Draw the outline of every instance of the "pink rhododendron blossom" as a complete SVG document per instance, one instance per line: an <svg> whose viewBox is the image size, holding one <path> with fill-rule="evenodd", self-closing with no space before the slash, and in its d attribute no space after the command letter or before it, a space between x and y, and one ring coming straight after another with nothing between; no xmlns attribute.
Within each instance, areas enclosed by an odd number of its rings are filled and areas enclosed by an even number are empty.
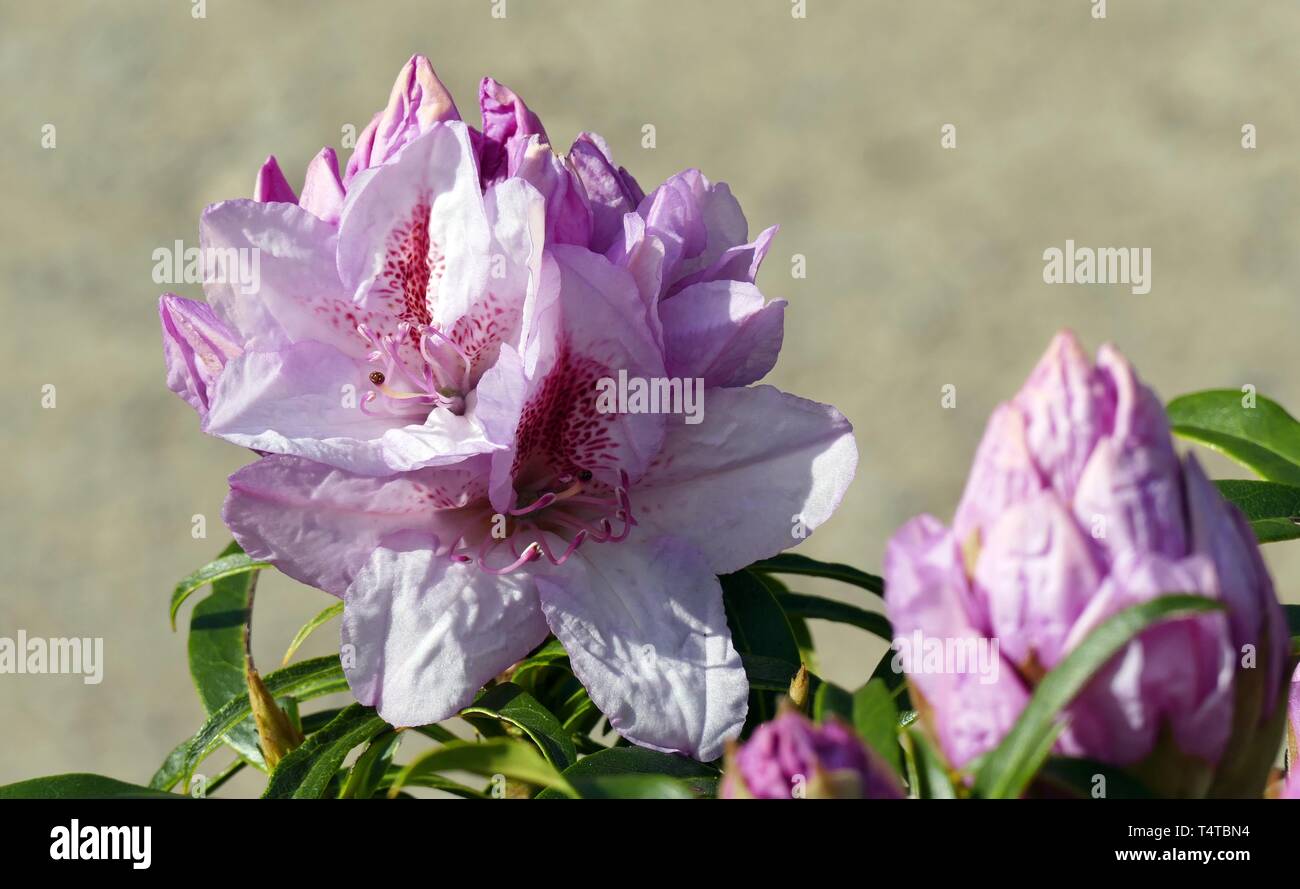
<svg viewBox="0 0 1300 889"><path fill-rule="evenodd" d="M436 722L469 704L478 690L553 633L565 644L575 673L619 733L646 746L712 760L743 724L749 685L728 631L717 577L788 548L831 516L852 477L857 457L850 425L835 409L753 384L771 369L781 346L784 302L766 300L752 282L773 230L750 242L744 215L726 187L687 170L646 196L598 137L583 133L565 158L555 155L538 117L510 90L489 79L480 88L481 131L468 126L425 60L417 56L402 70L388 105L364 131L342 177L331 151L317 156L298 199L272 158L258 175L254 199L214 204L202 217L203 246L260 250L261 288L209 282L206 305L168 296L162 305L169 385L199 410L205 430L265 455L233 475L223 517L245 550L300 580L344 597L344 667L356 696L398 726ZM701 379L700 414L602 410L598 384L622 376L640 380Z"/></svg>
<svg viewBox="0 0 1300 889"><path fill-rule="evenodd" d="M992 639L1000 646L995 670L954 672L925 662L914 646L900 650L913 688L946 756L959 767L993 748L1014 723L1038 680L1101 622L1124 608L1164 594L1193 593L1221 600L1227 611L1161 623L1142 633L1105 666L1070 706L1057 751L1123 766L1137 765L1169 742L1192 762L1217 765L1230 749L1235 760L1218 770L1260 788L1272 754L1254 758L1252 741L1267 734L1259 749L1275 742L1276 718L1287 646L1284 619L1250 527L1234 507L1224 501L1190 455L1181 461L1174 451L1162 405L1115 349L1103 345L1093 366L1071 333L1058 335L1017 396L993 411L951 529L928 515L909 521L891 539L885 560L888 611L900 641L919 633L935 641ZM1184 792L1204 792L1210 772L1186 769Z"/></svg>

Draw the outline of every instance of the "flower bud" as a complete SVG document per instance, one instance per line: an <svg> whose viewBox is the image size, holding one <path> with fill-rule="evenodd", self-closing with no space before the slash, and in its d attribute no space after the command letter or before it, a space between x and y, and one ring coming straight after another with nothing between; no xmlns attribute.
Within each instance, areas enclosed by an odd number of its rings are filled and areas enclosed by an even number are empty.
<svg viewBox="0 0 1300 889"><path fill-rule="evenodd" d="M748 741L728 752L726 771L719 793L722 798L735 799L843 798L902 799L904 794L896 778L885 763L846 726L832 719L818 726L792 708L785 710L775 719L758 727Z"/></svg>
<svg viewBox="0 0 1300 889"><path fill-rule="evenodd" d="M921 652L903 652L917 706L952 764L959 767L996 746L1018 717L1037 683L1095 628L1122 609L1168 594L1197 594L1223 602L1225 610L1159 623L1137 636L1105 665L1069 706L1055 752L1128 768L1154 791L1173 796L1259 795L1277 748L1281 722L1281 690L1287 643L1284 618L1249 525L1218 493L1193 458L1176 455L1162 405L1115 349L1103 345L1093 366L1071 333L1058 335L1019 393L992 414L951 529L929 517L914 519L893 536L886 557L889 614L900 640L919 634L941 646L984 642L996 651L981 675L924 662Z"/></svg>

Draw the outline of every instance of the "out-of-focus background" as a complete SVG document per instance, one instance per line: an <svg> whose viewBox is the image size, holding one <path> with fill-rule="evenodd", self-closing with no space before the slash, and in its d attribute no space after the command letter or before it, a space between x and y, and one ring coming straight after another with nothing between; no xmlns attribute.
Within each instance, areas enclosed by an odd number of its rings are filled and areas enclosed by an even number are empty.
<svg viewBox="0 0 1300 889"><path fill-rule="evenodd" d="M249 459L246 451L200 434L193 411L164 388L155 297L164 288L151 275L155 248L197 241L197 217L206 203L249 194L259 163L274 152L296 188L311 155L382 108L397 70L413 52L427 53L473 123L478 79L489 73L521 93L561 146L583 129L598 131L646 189L688 165L731 184L755 231L777 221L783 227L758 283L769 296L789 299L785 348L772 383L840 407L856 424L862 464L842 509L801 551L877 570L890 531L918 511L950 517L989 409L1016 389L1058 327L1072 326L1091 348L1113 339L1162 395L1248 384L1300 410L1294 343L1300 324L1300 122L1299 5L1289 0L1110 0L1106 20L1093 20L1091 0L808 0L803 20L790 0L415 0L369 4L208 0L203 19L189 0L37 3L3 0L0 4L0 291L4 320L0 327L0 636L103 636L107 670L98 687L73 676L0 675L0 783L60 771L96 771L139 782L203 719L185 670L185 636L166 627L172 583L215 555L228 539L218 517L227 474ZM1043 284L1043 250L1072 238L1080 245L1151 247L1153 290ZM258 592L255 643L259 663L273 667L296 628L329 601L325 594L268 574ZM856 686L884 647L858 631L814 626L826 675ZM1300 587L1300 545L1267 547L1281 592L1293 602ZM313 638L307 653L327 653L338 641L335 628ZM864 601L855 589L803 585L808 590ZM956 125L957 148L940 148L942 125ZM957 386L957 408L941 408L941 386ZM1241 127L1257 127L1258 149L1243 150ZM791 277L792 255L806 256L806 278ZM207 517L207 539L192 538L193 516ZM41 408L44 385L56 386L56 408ZM643 125L656 127L656 148L642 148ZM44 125L55 125L55 148L41 147ZM1239 474L1221 460L1208 461L1214 475Z"/></svg>

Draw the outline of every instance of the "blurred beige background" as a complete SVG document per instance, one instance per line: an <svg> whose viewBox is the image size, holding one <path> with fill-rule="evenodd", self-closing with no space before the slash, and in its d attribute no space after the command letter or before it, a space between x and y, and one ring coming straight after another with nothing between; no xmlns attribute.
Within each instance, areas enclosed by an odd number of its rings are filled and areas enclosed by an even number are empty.
<svg viewBox="0 0 1300 889"><path fill-rule="evenodd" d="M260 160L274 152L296 187L307 159L383 106L395 73L412 51L427 53L474 123L477 79L490 73L520 92L563 146L582 128L600 132L647 189L687 165L730 183L755 230L778 221L783 227L759 282L768 296L789 298L785 351L771 382L840 407L857 427L862 464L842 511L802 551L877 571L887 534L917 511L950 516L988 411L1017 387L1056 328L1074 326L1091 348L1114 339L1164 397L1200 388L1253 385L1300 410L1294 343L1299 324L1300 172L1299 5L1292 0L1110 0L1107 20L1093 21L1090 0L807 0L807 19L792 19L790 0L507 0L507 18L493 19L491 0L373 3L207 2L207 19L194 20L189 2L2 2L0 6L0 182L0 297L3 301L0 390L0 635L104 636L107 674L99 687L72 676L0 676L0 781L82 769L145 782L165 753L202 720L185 668L185 634L170 634L165 611L172 583L217 553L227 539L218 517L227 475L247 459L245 451L199 434L194 413L164 387L150 253L179 239L195 244L203 205L249 192ZM1070 238L1082 245L1152 247L1155 286L1143 297L1124 288L1043 285L1041 252ZM263 667L275 664L297 625L328 602L325 594L268 576L258 595L255 643ZM848 685L859 682L882 648L860 632L816 626L825 674ZM1300 544L1269 549L1279 586L1292 601L1300 584ZM327 653L338 639L334 628L312 640L309 653ZM940 150L940 126L956 124L958 149ZM958 409L940 409L940 387L957 385ZM1240 148L1242 124L1258 127L1258 150ZM191 539L192 515L208 516L208 540ZM790 256L807 256L807 279L791 279ZM657 126L657 149L639 147L643 124ZM57 409L40 408L41 386L57 386ZM42 125L57 126L57 148L41 149ZM857 601L856 590L816 588Z"/></svg>

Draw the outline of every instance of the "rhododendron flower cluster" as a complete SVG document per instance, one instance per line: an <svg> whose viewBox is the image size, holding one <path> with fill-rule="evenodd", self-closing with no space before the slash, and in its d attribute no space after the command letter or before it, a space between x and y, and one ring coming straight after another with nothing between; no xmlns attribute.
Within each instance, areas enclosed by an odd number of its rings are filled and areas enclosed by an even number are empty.
<svg viewBox="0 0 1300 889"><path fill-rule="evenodd" d="M784 302L765 299L753 283L774 229L750 239L745 218L728 188L687 169L646 194L597 136L584 133L560 156L538 118L514 92L487 78L480 88L481 127L469 126L426 60L416 56L400 72L388 104L362 133L342 175L330 148L314 157L296 194L273 157L257 175L253 198L221 201L202 213L201 242L209 250L256 250L260 256L260 287L210 281L204 304L168 294L160 301L169 386L198 410L204 431L257 452L261 458L232 475L223 517L246 553L343 599L344 666L354 694L394 725L421 725L450 717L471 702L479 690L553 634L563 643L576 675L619 734L644 746L713 760L744 723L750 686L727 625L718 577L791 547L833 513L853 475L857 454L850 425L835 409L755 384L773 367L782 341ZM671 414L599 411L599 381L624 376L647 380L703 380L699 423Z"/></svg>

